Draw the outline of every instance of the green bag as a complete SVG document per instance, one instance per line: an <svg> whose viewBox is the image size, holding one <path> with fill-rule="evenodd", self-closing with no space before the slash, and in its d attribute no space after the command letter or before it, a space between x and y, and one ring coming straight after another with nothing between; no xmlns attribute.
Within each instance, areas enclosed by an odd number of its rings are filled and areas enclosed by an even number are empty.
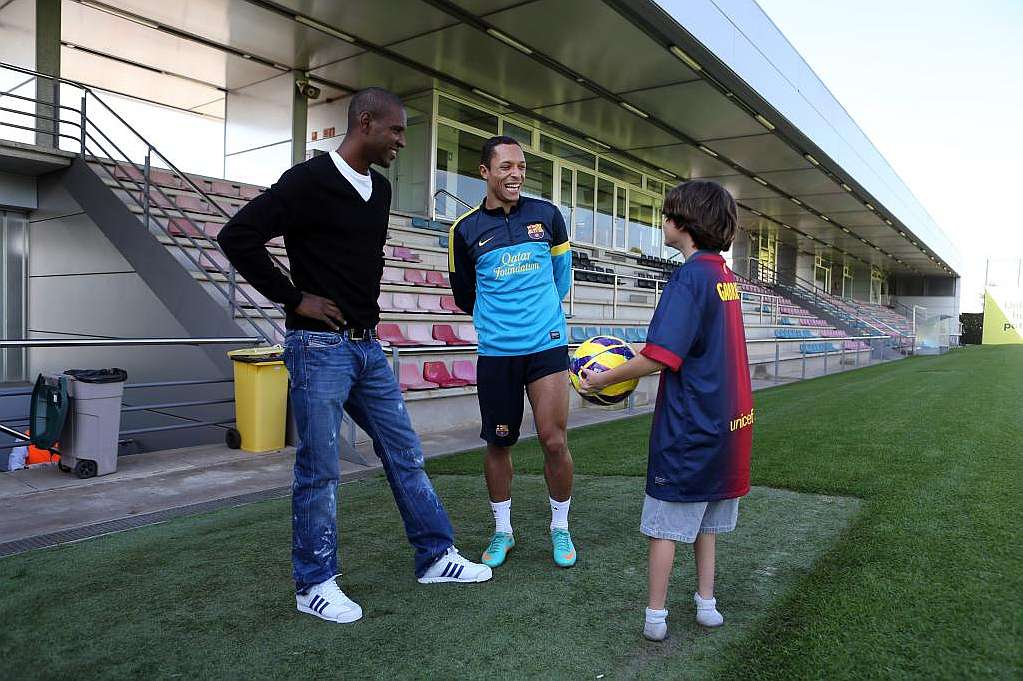
<svg viewBox="0 0 1023 681"><path fill-rule="evenodd" d="M58 441L69 411L68 379L64 376L48 376L40 374L37 378L32 395L30 409L30 433L32 444L41 449L53 449Z"/></svg>

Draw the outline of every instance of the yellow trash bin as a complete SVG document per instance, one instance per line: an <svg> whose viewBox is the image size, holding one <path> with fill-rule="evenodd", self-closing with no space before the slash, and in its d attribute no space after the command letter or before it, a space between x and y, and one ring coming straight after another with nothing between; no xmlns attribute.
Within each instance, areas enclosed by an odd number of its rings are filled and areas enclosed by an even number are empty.
<svg viewBox="0 0 1023 681"><path fill-rule="evenodd" d="M227 446L251 452L264 452L283 448L285 441L288 375L283 360L283 348L279 345L270 347L239 349L229 352L228 356L233 360L236 416L236 428L227 432Z"/></svg>

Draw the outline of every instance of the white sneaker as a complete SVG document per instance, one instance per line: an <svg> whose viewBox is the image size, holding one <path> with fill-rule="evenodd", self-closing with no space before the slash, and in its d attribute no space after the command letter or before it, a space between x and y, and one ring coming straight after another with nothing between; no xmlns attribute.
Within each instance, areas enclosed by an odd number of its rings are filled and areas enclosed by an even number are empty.
<svg viewBox="0 0 1023 681"><path fill-rule="evenodd" d="M654 611L647 607L643 634L646 639L651 641L658 642L665 640L667 636L667 626L666 619L668 610Z"/></svg>
<svg viewBox="0 0 1023 681"><path fill-rule="evenodd" d="M698 592L694 594L694 601L697 607L696 620L698 624L707 627L717 627L723 624L724 618L716 608L716 598L703 599Z"/></svg>
<svg viewBox="0 0 1023 681"><path fill-rule="evenodd" d="M359 620L363 614L362 608L344 594L336 583L335 577L308 589L306 594L296 594L297 608L299 612L311 614L325 620L340 623L350 623Z"/></svg>
<svg viewBox="0 0 1023 681"><path fill-rule="evenodd" d="M418 582L423 584L447 582L470 583L486 582L492 578L492 570L489 566L472 562L461 556L456 548L452 546L447 549L446 553L431 565L423 576L418 578Z"/></svg>

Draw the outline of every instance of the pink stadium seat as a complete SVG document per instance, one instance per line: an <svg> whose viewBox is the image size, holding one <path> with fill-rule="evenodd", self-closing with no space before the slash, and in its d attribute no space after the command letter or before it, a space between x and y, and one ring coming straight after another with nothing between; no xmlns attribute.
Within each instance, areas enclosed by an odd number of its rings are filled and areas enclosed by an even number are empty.
<svg viewBox="0 0 1023 681"><path fill-rule="evenodd" d="M385 341L391 345L402 347L403 346L414 346L419 344L416 341L406 338L397 324L389 323L380 323L377 328L377 334L380 340Z"/></svg>
<svg viewBox="0 0 1023 681"><path fill-rule="evenodd" d="M415 253L409 248L400 246L394 246L392 254L394 258L400 259L409 262L420 262L420 258L419 254Z"/></svg>
<svg viewBox="0 0 1023 681"><path fill-rule="evenodd" d="M447 311L456 314L463 314L462 310L457 305L453 296L441 296L441 307Z"/></svg>
<svg viewBox="0 0 1023 681"><path fill-rule="evenodd" d="M201 237L205 236L203 230L189 220L181 218L173 218L168 221L168 232L174 236L183 236L188 235Z"/></svg>
<svg viewBox="0 0 1023 681"><path fill-rule="evenodd" d="M150 179L151 183L159 186L166 187L176 188L180 187L180 181L176 174L168 170L150 168Z"/></svg>
<svg viewBox="0 0 1023 681"><path fill-rule="evenodd" d="M447 324L435 324L433 327L433 338L437 340L442 341L448 345L458 346L465 345L472 345L472 342L458 337L451 325Z"/></svg>
<svg viewBox="0 0 1023 681"><path fill-rule="evenodd" d="M393 304L395 311L406 312L414 312L418 310L418 305L415 294L396 292L393 296Z"/></svg>
<svg viewBox="0 0 1023 681"><path fill-rule="evenodd" d="M378 305L381 311L392 312L401 311L393 305L393 294L389 292L381 292L378 298Z"/></svg>
<svg viewBox="0 0 1023 681"><path fill-rule="evenodd" d="M443 272L430 270L426 274L426 280L428 284L440 287L450 288L450 283L447 275Z"/></svg>
<svg viewBox="0 0 1023 681"><path fill-rule="evenodd" d="M206 248L202 250L202 256L194 255L204 269L211 271L228 271L230 267L228 260L220 251L210 248Z"/></svg>
<svg viewBox="0 0 1023 681"><path fill-rule="evenodd" d="M172 197L160 189L151 186L149 192L150 201L152 205L158 206L164 208L170 208L174 206L174 203L170 202Z"/></svg>
<svg viewBox="0 0 1023 681"><path fill-rule="evenodd" d="M457 360L453 362L452 372L454 377L464 380L470 385L477 385L477 373L476 364L470 360Z"/></svg>
<svg viewBox="0 0 1023 681"><path fill-rule="evenodd" d="M383 269L382 282L387 283L392 283L401 284L405 283L403 273L400 268L392 267L384 267Z"/></svg>
<svg viewBox="0 0 1023 681"><path fill-rule="evenodd" d="M399 371L399 383L402 391L411 390L425 390L439 387L438 384L424 380L419 371L418 363L412 361L401 363Z"/></svg>
<svg viewBox="0 0 1023 681"><path fill-rule="evenodd" d="M446 314L449 312L441 307L441 300L439 295L421 294L419 297L419 311L437 314Z"/></svg>
<svg viewBox="0 0 1023 681"><path fill-rule="evenodd" d="M143 178L143 171L130 164L119 164L114 167L113 172L114 177L118 179L135 180L141 181Z"/></svg>
<svg viewBox="0 0 1023 681"><path fill-rule="evenodd" d="M435 340L432 336L432 325L424 324L408 324L407 340L415 342L418 345L423 345L436 346L445 345L444 341Z"/></svg>
<svg viewBox="0 0 1023 681"><path fill-rule="evenodd" d="M423 375L426 380L438 384L441 388L460 387L468 385L467 381L460 379L451 376L446 365L443 361L429 361L424 363L423 370Z"/></svg>
<svg viewBox="0 0 1023 681"><path fill-rule="evenodd" d="M457 337L470 341L473 344L478 344L478 336L474 326L472 323L462 323L457 326Z"/></svg>
<svg viewBox="0 0 1023 681"><path fill-rule="evenodd" d="M423 270L409 268L404 270L404 282L408 284L420 286L431 286L426 280L424 270Z"/></svg>
<svg viewBox="0 0 1023 681"><path fill-rule="evenodd" d="M231 182L220 180L214 180L212 183L212 193L224 196L239 197L240 195L240 187L236 184Z"/></svg>
<svg viewBox="0 0 1023 681"><path fill-rule="evenodd" d="M250 200L258 196L262 191L262 189L258 187L246 185L240 186L240 195L242 198Z"/></svg>

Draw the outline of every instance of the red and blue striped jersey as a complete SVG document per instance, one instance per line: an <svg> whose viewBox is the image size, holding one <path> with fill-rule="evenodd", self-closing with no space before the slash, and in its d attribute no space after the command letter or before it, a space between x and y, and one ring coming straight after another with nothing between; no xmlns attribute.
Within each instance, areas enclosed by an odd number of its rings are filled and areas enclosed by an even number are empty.
<svg viewBox="0 0 1023 681"><path fill-rule="evenodd" d="M750 458L754 412L740 294L734 276L719 253L698 250L676 271L665 288L652 319L642 354L669 367L661 375L650 440L646 491L652 497L667 501L708 501L745 496L750 488Z"/></svg>

